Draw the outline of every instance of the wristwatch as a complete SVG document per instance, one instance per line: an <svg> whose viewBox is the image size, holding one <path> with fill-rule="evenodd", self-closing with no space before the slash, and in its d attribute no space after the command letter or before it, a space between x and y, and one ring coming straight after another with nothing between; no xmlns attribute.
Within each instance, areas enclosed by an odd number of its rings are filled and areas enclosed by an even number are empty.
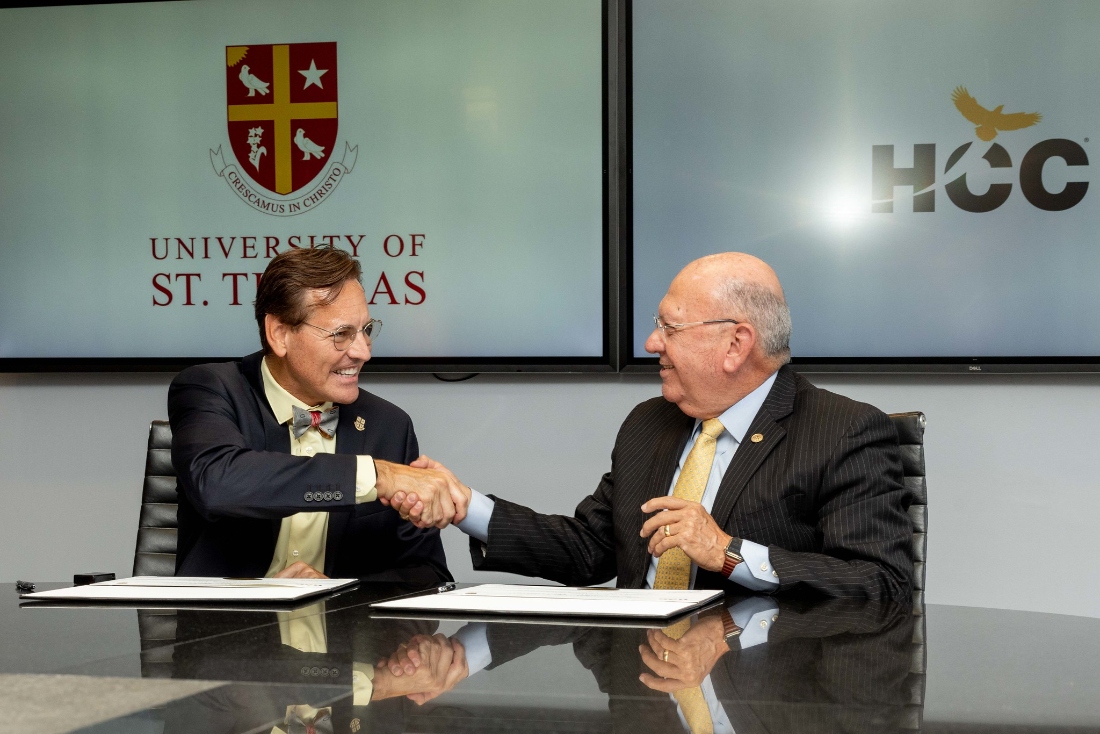
<svg viewBox="0 0 1100 734"><path fill-rule="evenodd" d="M740 642L739 638L743 630L736 625L727 609L723 608L721 612L721 616L723 627L723 636L728 648L732 650L740 649Z"/></svg>
<svg viewBox="0 0 1100 734"><path fill-rule="evenodd" d="M741 550L742 540L736 536L731 538L724 552L725 556L721 573L724 577L728 578L736 566L745 561L740 553Z"/></svg>

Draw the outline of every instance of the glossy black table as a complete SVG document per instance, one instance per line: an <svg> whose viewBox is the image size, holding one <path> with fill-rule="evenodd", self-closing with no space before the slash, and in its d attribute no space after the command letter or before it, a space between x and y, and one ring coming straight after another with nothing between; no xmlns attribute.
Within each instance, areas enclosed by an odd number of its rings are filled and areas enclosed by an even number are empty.
<svg viewBox="0 0 1100 734"><path fill-rule="evenodd" d="M400 617L378 614L368 603L411 591L394 584L368 584L318 603L282 610L59 608L21 605L11 584L0 586L0 674L67 674L113 680L216 681L214 688L80 729L98 732L434 732L438 731L643 732L689 731L684 704L666 690L704 691L719 730L745 732L1100 732L1100 619L934 605L922 610L834 600L780 598L731 599L672 628L568 622L533 623L529 620ZM0 694L0 710L19 705ZM744 627L726 641L732 620ZM411 666L409 649L421 655L419 666ZM410 665L394 676L393 665Z"/></svg>

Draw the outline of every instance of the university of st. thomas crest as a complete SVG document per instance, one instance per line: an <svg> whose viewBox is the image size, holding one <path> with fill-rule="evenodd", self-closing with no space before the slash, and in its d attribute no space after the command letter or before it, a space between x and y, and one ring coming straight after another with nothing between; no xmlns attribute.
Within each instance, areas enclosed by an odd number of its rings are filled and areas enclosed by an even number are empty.
<svg viewBox="0 0 1100 734"><path fill-rule="evenodd" d="M287 217L313 209L332 194L342 178L353 170L358 150L345 142L340 161L333 158L338 129L337 46L336 42L239 46L226 47L226 86L228 138L234 163L227 163L221 146L209 153L214 168L241 200L260 212Z"/></svg>

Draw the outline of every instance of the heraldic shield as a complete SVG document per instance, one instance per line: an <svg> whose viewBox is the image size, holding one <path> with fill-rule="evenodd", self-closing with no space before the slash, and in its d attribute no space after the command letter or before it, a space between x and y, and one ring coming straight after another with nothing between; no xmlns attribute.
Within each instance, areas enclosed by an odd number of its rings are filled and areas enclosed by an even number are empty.
<svg viewBox="0 0 1100 734"><path fill-rule="evenodd" d="M256 184L277 195L289 195L305 187L325 166L333 151L338 131L337 84L337 44L333 42L239 46L226 47L227 116L229 140L240 167Z"/></svg>

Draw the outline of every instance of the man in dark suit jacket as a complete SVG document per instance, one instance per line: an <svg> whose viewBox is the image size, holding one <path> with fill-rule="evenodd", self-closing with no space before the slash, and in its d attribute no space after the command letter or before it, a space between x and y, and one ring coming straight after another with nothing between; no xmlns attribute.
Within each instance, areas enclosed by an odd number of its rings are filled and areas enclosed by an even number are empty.
<svg viewBox="0 0 1100 734"><path fill-rule="evenodd" d="M662 302L646 350L659 356L663 396L638 405L621 426L612 456L612 466L593 494L581 501L573 517L543 515L508 501L471 492L468 518L458 527L469 534L474 568L539 576L573 586L600 583L616 577L620 588L654 587L660 556L677 547L691 560L691 584L696 588L748 588L766 592L802 587L829 595L909 600L912 575L910 497L903 484L896 433L888 417L876 408L818 389L789 369L790 314L775 272L758 258L738 253L723 253L692 262L675 278ZM679 498L679 477L711 424L715 426L711 459L702 466L706 487L697 501ZM442 467L428 460L419 465ZM394 506L404 506L398 493Z"/></svg>
<svg viewBox="0 0 1100 734"><path fill-rule="evenodd" d="M264 350L238 362L201 365L184 370L171 383L167 406L173 434L172 456L179 487L177 574L222 576L359 577L423 577L427 583L450 578L437 530L455 517L453 481L443 473L405 466L419 455L411 419L401 409L358 388L358 376L381 324L369 316L358 263L341 250L323 248L283 252L272 260L259 283L255 308ZM400 514L386 505L396 490L412 499Z"/></svg>

